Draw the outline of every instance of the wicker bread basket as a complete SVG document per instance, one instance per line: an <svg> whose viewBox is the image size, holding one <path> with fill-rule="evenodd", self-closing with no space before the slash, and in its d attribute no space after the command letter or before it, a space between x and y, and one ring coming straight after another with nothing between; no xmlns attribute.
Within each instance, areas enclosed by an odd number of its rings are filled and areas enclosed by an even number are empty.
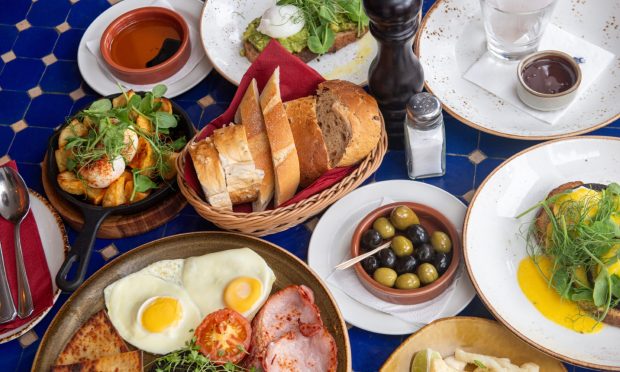
<svg viewBox="0 0 620 372"><path fill-rule="evenodd" d="M214 208L186 183L183 174L189 145L185 147L176 161L178 186L181 192L195 209L199 215L223 229L255 236L262 236L280 232L303 222L315 215L319 214L332 204L356 188L376 171L380 165L386 152L388 143L383 119L381 116L382 126L381 137L376 147L358 166L353 172L334 185L308 198L287 206L261 212L241 213Z"/></svg>

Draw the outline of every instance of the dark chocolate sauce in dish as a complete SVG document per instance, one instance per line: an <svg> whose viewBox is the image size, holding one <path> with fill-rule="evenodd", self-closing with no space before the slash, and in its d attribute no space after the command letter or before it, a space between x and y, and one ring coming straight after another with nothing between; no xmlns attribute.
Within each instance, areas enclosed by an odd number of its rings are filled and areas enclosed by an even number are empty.
<svg viewBox="0 0 620 372"><path fill-rule="evenodd" d="M528 87L537 92L545 94L555 94L563 92L574 86L577 80L577 74L570 63L559 57L550 56L537 59L526 65L522 72L523 80Z"/></svg>

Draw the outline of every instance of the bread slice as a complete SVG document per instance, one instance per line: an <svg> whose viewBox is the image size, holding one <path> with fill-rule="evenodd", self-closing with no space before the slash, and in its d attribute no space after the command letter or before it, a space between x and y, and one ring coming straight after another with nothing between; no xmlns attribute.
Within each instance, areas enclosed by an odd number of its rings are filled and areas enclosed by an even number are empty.
<svg viewBox="0 0 620 372"><path fill-rule="evenodd" d="M256 167L251 154L244 126L231 124L214 131L212 137L216 148L219 154L219 158L223 168L226 180L226 187L233 205L256 201L258 197L260 187L264 176L264 172Z"/></svg>
<svg viewBox="0 0 620 372"><path fill-rule="evenodd" d="M219 158L219 155L211 138L207 138L199 142L190 144L189 150L196 173L203 191L208 201L213 207L220 208L227 210L232 210L232 202L226 186L226 180L223 168Z"/></svg>
<svg viewBox="0 0 620 372"><path fill-rule="evenodd" d="M273 197L274 191L274 174L271 154L271 150L259 101L259 93L256 80L253 78L246 91L237 111L235 121L243 125L245 129L250 152L257 168L264 172L264 176L259 191L258 198L252 203L253 211L257 212L264 211Z"/></svg>
<svg viewBox="0 0 620 372"><path fill-rule="evenodd" d="M272 153L275 181L274 207L278 206L290 199L294 196L299 185L300 179L300 168L298 156L293 137L284 106L281 99L280 88L280 71L278 66L267 83L260 96L260 103L262 110L268 137Z"/></svg>
<svg viewBox="0 0 620 372"><path fill-rule="evenodd" d="M73 364L88 360L92 360L129 351L127 346L111 323L103 309L89 318L77 331L72 337L58 357L56 361L57 365Z"/></svg>
<svg viewBox="0 0 620 372"><path fill-rule="evenodd" d="M367 33L368 29L366 28L358 38L357 30L353 30L336 33L333 46L329 49L328 53L333 53L356 41L362 37ZM245 40L243 43L244 50L244 54L252 63L261 54L249 41ZM312 52L306 47L301 52L293 54L306 63L318 57L318 55Z"/></svg>
<svg viewBox="0 0 620 372"><path fill-rule="evenodd" d="M300 187L307 187L322 175L330 169L329 159L322 132L318 122L316 110L316 96L309 96L290 101L284 104L295 143L299 155L300 171Z"/></svg>
<svg viewBox="0 0 620 372"><path fill-rule="evenodd" d="M127 372L142 372L143 369L142 352L137 350L130 352L126 352L119 354L113 355L66 365L54 366L52 368L52 372L114 372L118 371Z"/></svg>
<svg viewBox="0 0 620 372"><path fill-rule="evenodd" d="M368 94L358 85L343 80L330 80L319 84L317 91L317 114L319 124L322 130L332 167L340 167L349 166L357 163L367 156L376 147L381 135L382 125L379 108L375 99Z"/></svg>

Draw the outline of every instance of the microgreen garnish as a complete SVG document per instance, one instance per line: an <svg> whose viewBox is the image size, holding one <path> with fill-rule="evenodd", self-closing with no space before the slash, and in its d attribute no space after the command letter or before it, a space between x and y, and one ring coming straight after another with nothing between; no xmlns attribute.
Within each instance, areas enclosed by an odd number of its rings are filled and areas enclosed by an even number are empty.
<svg viewBox="0 0 620 372"><path fill-rule="evenodd" d="M474 364L479 368L486 369L487 367L486 368L485 364L478 360L474 360Z"/></svg>

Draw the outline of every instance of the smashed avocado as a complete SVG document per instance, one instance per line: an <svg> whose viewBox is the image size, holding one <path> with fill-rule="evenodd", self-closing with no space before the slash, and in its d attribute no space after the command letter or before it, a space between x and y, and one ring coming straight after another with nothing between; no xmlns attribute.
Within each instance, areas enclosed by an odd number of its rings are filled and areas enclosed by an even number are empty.
<svg viewBox="0 0 620 372"><path fill-rule="evenodd" d="M260 53L265 48L271 39L271 37L261 33L257 29L260 23L260 17L252 21L248 26L243 35L243 41L249 41ZM300 53L307 45L308 36L309 36L307 28L305 26L301 31L287 38L279 38L277 39L283 47L292 53Z"/></svg>
<svg viewBox="0 0 620 372"><path fill-rule="evenodd" d="M344 32L356 29L357 28L357 24L349 19L350 18L341 13L335 14L336 22L331 22L329 25L330 29L336 33L340 32Z"/></svg>

